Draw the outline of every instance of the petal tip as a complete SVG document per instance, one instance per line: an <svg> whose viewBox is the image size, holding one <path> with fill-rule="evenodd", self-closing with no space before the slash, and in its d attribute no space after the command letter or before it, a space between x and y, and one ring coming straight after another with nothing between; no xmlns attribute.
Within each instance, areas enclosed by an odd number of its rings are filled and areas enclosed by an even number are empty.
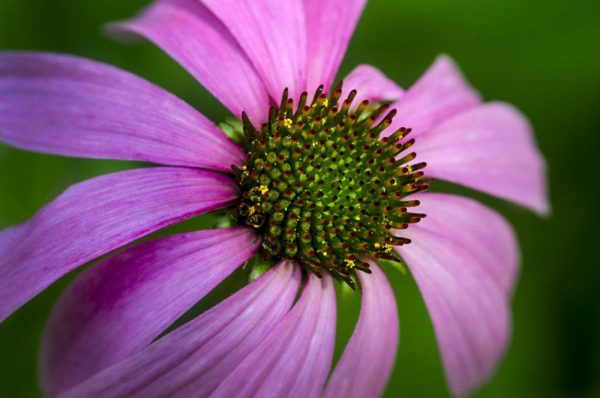
<svg viewBox="0 0 600 398"><path fill-rule="evenodd" d="M108 37L115 40L126 43L132 43L140 41L140 37L136 32L135 34L135 29L132 25L131 21L125 20L123 21L119 21L107 23L103 25L101 29L103 34Z"/></svg>

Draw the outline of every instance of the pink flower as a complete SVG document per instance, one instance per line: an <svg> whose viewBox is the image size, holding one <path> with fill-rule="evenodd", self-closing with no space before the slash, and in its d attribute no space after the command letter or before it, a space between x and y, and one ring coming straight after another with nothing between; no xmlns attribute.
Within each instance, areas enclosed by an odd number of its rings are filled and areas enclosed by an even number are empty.
<svg viewBox="0 0 600 398"><path fill-rule="evenodd" d="M393 256L392 245L409 268L423 294L432 319L450 387L454 395L466 395L491 376L508 343L510 331L509 301L518 269L518 248L512 231L502 217L475 201L455 195L419 192L428 187L420 170L426 161L426 177L446 180L504 198L542 213L548 211L543 160L536 148L528 122L514 107L503 103L483 103L447 56L441 56L414 86L404 91L371 66L360 66L344 79L344 97L357 95L348 111L332 83L365 0L298 1L158 0L137 19L113 27L117 31L147 36L179 62L239 119L245 111L246 152L201 114L165 91L133 75L99 63L63 55L22 53L0 54L0 140L15 147L60 155L143 161L161 165L105 175L71 187L24 224L0 232L0 322L57 279L81 265L169 225L220 208L234 208L241 226L182 234L140 243L112 255L81 274L60 300L47 326L41 360L41 383L47 395L66 397L179 396L374 397L382 394L395 360L398 337L398 318L394 294L376 259ZM174 331L159 338L169 326L256 252L278 262L266 274L212 309ZM336 304L334 278L360 284L363 305L356 330L329 378L335 335ZM327 92L305 107L294 108L304 92L313 93L322 84ZM396 114L376 116L379 109L371 105L389 101ZM270 105L278 104L286 87L281 108L269 117ZM368 134L384 129L382 140L369 140ZM296 154L303 167L285 167ZM411 127L410 141L401 127ZM328 198L324 205L313 197Z"/></svg>

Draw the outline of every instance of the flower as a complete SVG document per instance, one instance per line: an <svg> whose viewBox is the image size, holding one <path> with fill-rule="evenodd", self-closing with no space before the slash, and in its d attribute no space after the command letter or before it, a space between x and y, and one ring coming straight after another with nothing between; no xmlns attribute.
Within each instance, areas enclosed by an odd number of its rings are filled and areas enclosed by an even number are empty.
<svg viewBox="0 0 600 398"><path fill-rule="evenodd" d="M395 296L377 260L403 260L416 280L432 318L450 388L455 395L465 395L489 378L506 347L510 329L509 301L517 273L518 249L511 229L499 214L472 200L454 195L424 192L430 178L443 179L504 198L542 213L547 211L544 166L525 118L509 104L482 102L449 58L442 55L414 86L404 91L371 66L359 66L345 78L343 88L332 84L351 35L364 6L364 0L290 1L159 0L133 21L115 25L113 30L147 36L178 61L243 123L246 152L194 109L161 89L133 75L96 62L63 55L7 52L0 55L0 140L19 148L62 155L142 161L163 165L100 176L71 187L25 223L0 233L0 322L64 273L166 226L217 209L232 208L240 226L181 234L137 244L110 256L81 274L60 300L47 326L41 360L41 383L48 396L323 396L374 397L382 393L393 365L398 341L398 322ZM193 305L257 252L276 265L255 281L199 317L163 336L164 331ZM355 330L330 378L336 315L334 277L351 285L360 284L363 307ZM316 93L312 102L303 92Z"/></svg>

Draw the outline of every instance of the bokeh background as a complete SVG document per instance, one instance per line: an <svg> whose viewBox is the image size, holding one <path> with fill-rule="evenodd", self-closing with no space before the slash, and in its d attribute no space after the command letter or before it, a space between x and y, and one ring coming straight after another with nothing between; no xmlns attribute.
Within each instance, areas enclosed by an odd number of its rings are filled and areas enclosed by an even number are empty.
<svg viewBox="0 0 600 398"><path fill-rule="evenodd" d="M371 0L355 34L340 74L350 71L358 62L375 64L404 87L410 86L441 51L453 56L486 99L501 99L517 105L532 120L540 148L548 160L553 214L543 219L525 210L481 194L467 192L505 214L517 230L522 250L522 271L514 300L514 336L511 346L494 379L474 396L481 397L599 397L600 393L600 221L600 0L481 0L477 1L435 0ZM216 121L221 121L228 113L179 66L151 44L124 45L105 38L100 29L104 23L131 16L150 0L0 0L0 49L43 50L76 54L102 61L130 70L177 94ZM132 163L73 159L27 153L0 145L0 229L23 221L71 184L102 173L133 167ZM401 341L394 373L385 396L389 397L444 397L448 395L431 325L422 300L411 277L388 270L397 295L401 319ZM68 275L0 325L0 397L41 397L36 381L36 357L43 326L53 303L74 275ZM341 295L338 354L356 319L359 301L355 295ZM198 308L203 309L243 283L244 274L238 273ZM212 219L194 220L172 230L188 230L210 225ZM463 191L440 183L433 188L440 191Z"/></svg>

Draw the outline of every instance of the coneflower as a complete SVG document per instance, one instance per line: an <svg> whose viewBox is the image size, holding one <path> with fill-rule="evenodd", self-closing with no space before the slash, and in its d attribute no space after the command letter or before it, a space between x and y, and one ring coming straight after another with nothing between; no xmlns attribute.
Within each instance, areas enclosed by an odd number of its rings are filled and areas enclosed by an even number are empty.
<svg viewBox="0 0 600 398"><path fill-rule="evenodd" d="M405 92L372 66L359 66L338 85L333 82L350 37L364 6L365 0L299 1L158 0L137 19L112 26L113 31L143 35L164 48L239 119L224 127L237 143L201 114L165 91L131 74L100 63L64 55L33 53L0 54L0 140L21 149L71 156L146 161L158 166L105 175L74 185L22 225L0 232L0 322L60 277L83 264L171 224L218 209L227 211L232 227L181 234L137 244L112 255L82 273L62 297L48 323L41 359L41 382L46 395L70 397L151 397L166 396L377 397L383 392L394 363L398 341L398 318L394 293L383 272L388 262L405 263L420 287L433 322L452 394L465 395L488 379L503 354L510 334L509 301L517 271L519 252L511 229L499 214L472 200L454 195L426 192L433 179L442 179L502 197L542 213L547 211L544 165L525 117L507 103L483 103L447 56L441 56L414 86ZM262 261L262 276L202 315L169 333L164 332L206 294L254 255ZM362 294L362 308L356 329L336 367L330 372L335 336L336 314L335 283L345 283Z"/></svg>

